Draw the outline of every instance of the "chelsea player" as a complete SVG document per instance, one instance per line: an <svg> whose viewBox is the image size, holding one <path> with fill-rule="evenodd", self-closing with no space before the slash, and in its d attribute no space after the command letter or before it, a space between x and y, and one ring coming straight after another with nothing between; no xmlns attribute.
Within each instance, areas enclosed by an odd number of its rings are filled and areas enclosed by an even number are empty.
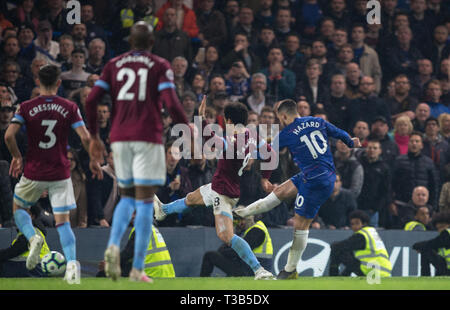
<svg viewBox="0 0 450 310"><path fill-rule="evenodd" d="M239 217L243 217L266 212L277 206L284 200L297 196L295 200L294 235L293 242L288 255L287 263L284 268L279 274L277 279L294 279L298 277L296 267L307 244L310 224L321 206L330 196L333 190L336 177L333 159L328 142L328 136L342 140L350 148L362 146L358 138L351 138L349 134L321 118L311 117L300 117L297 111L297 103L289 98L278 103L277 114L283 129L273 142L273 148L278 149L288 148L295 162L301 170L301 172L274 189L268 196L255 202L244 208L235 209L234 214ZM270 181L266 180L262 181L266 183Z"/></svg>

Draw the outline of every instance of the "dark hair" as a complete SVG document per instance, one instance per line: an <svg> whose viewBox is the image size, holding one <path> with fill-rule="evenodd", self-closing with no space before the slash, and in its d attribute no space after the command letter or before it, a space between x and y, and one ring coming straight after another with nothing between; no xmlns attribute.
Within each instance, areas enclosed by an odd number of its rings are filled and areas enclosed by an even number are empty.
<svg viewBox="0 0 450 310"><path fill-rule="evenodd" d="M82 48L74 48L71 54L71 55L78 54L83 54L84 57L86 57L85 52Z"/></svg>
<svg viewBox="0 0 450 310"><path fill-rule="evenodd" d="M130 31L129 42L133 49L142 50L146 50L150 49L153 45L155 40L154 35L153 27L142 21L139 21L133 25Z"/></svg>
<svg viewBox="0 0 450 310"><path fill-rule="evenodd" d="M408 136L412 137L410 136L420 136L422 141L423 141L423 133L422 133L419 131L414 131Z"/></svg>
<svg viewBox="0 0 450 310"><path fill-rule="evenodd" d="M60 77L61 71L59 67L55 65L48 64L41 67L38 73L38 77L40 82L44 87L49 88L56 85L56 83Z"/></svg>
<svg viewBox="0 0 450 310"><path fill-rule="evenodd" d="M438 126L439 128L439 123L438 119L432 116L431 116L425 120L424 124L425 128L427 126L429 122L435 122Z"/></svg>
<svg viewBox="0 0 450 310"><path fill-rule="evenodd" d="M450 224L450 212L448 211L444 212L435 213L432 218L432 222L434 226L437 224L442 223L446 224Z"/></svg>
<svg viewBox="0 0 450 310"><path fill-rule="evenodd" d="M246 106L243 104L239 102L232 102L225 107L224 111L224 115L226 119L230 119L231 120L233 124L237 125L238 124L243 124L243 125L247 123L248 114L248 110Z"/></svg>
<svg viewBox="0 0 450 310"><path fill-rule="evenodd" d="M367 225L369 223L370 219L369 217L364 211L360 210L356 210L352 212L351 212L349 216L349 219L360 219L363 225Z"/></svg>
<svg viewBox="0 0 450 310"><path fill-rule="evenodd" d="M283 112L290 114L294 114L298 113L297 110L297 104L294 100L290 99L284 99L286 100L282 100L279 104L277 110L278 113Z"/></svg>

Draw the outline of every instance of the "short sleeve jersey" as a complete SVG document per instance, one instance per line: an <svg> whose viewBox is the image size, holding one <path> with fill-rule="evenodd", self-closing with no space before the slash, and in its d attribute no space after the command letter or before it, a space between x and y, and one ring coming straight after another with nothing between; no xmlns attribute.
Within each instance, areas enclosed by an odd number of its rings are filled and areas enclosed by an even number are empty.
<svg viewBox="0 0 450 310"><path fill-rule="evenodd" d="M14 116L12 122L19 123L25 126L28 140L28 147L25 159L24 176L30 180L43 181L55 181L70 178L70 163L67 158L68 140L70 129L85 125L78 107L75 103L58 96L40 96L31 100L21 103Z"/></svg>
<svg viewBox="0 0 450 310"><path fill-rule="evenodd" d="M161 113L162 109L162 104L160 101L160 92L167 88L175 88L173 81L174 77L173 72L168 61L164 59L145 51L130 51L110 60L105 66L101 76L96 85L101 87L110 93L112 100L111 127L110 138L111 142L124 141L141 141L162 144L162 135L163 129Z"/></svg>

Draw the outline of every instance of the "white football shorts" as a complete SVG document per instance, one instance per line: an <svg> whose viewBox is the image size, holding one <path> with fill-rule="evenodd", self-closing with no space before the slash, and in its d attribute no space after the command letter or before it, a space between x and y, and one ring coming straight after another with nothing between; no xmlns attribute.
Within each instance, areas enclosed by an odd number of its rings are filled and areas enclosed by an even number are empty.
<svg viewBox="0 0 450 310"><path fill-rule="evenodd" d="M164 146L160 144L138 141L122 141L118 142L112 142L111 147L113 154L114 166L119 186L123 188L129 188L135 186L161 186L165 184L166 176L166 162Z"/></svg>
<svg viewBox="0 0 450 310"><path fill-rule="evenodd" d="M204 202L207 207L212 206L214 215L224 215L230 217L232 220L232 210L237 203L240 198L231 198L227 196L219 194L212 189L211 183L204 185L200 187L200 193L202 196Z"/></svg>
<svg viewBox="0 0 450 310"><path fill-rule="evenodd" d="M69 213L69 211L76 208L76 200L75 200L72 182L70 178L56 181L41 181L31 180L22 175L19 182L15 187L14 194L14 202L19 206L23 208L29 208L34 205L38 201L45 190L48 190L48 195L54 214L64 214Z"/></svg>

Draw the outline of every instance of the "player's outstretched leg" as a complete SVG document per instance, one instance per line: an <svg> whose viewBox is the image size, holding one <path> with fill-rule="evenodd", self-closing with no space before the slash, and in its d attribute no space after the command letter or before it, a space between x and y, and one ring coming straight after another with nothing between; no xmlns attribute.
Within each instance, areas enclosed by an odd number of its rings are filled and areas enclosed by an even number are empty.
<svg viewBox="0 0 450 310"><path fill-rule="evenodd" d="M185 211L188 207L186 203L186 198L182 198L167 204L162 204L155 194L154 206L155 210L155 218L157 221L161 221L165 219L167 215L175 213L181 213Z"/></svg>
<svg viewBox="0 0 450 310"><path fill-rule="evenodd" d="M153 199L147 199L143 200L136 200L136 217L134 222L135 232L135 242L133 262L132 269L129 276L130 281L145 282L150 283L154 282L151 278L147 277L144 271L144 266L146 253L150 240L152 232L153 212Z"/></svg>
<svg viewBox="0 0 450 310"><path fill-rule="evenodd" d="M120 241L130 222L135 208L135 201L132 197L122 196L114 212L110 236L108 243L108 246L105 252L105 272L107 276L112 278L115 282L119 278L121 274L120 263Z"/></svg>
<svg viewBox="0 0 450 310"><path fill-rule="evenodd" d="M30 216L26 210L20 207L15 203L13 204L14 214L14 219L17 226L21 232L22 232L29 242L29 254L26 261L26 269L30 270L34 269L39 262L40 254L41 249L44 242L43 237L37 234L32 224L32 220Z"/></svg>

